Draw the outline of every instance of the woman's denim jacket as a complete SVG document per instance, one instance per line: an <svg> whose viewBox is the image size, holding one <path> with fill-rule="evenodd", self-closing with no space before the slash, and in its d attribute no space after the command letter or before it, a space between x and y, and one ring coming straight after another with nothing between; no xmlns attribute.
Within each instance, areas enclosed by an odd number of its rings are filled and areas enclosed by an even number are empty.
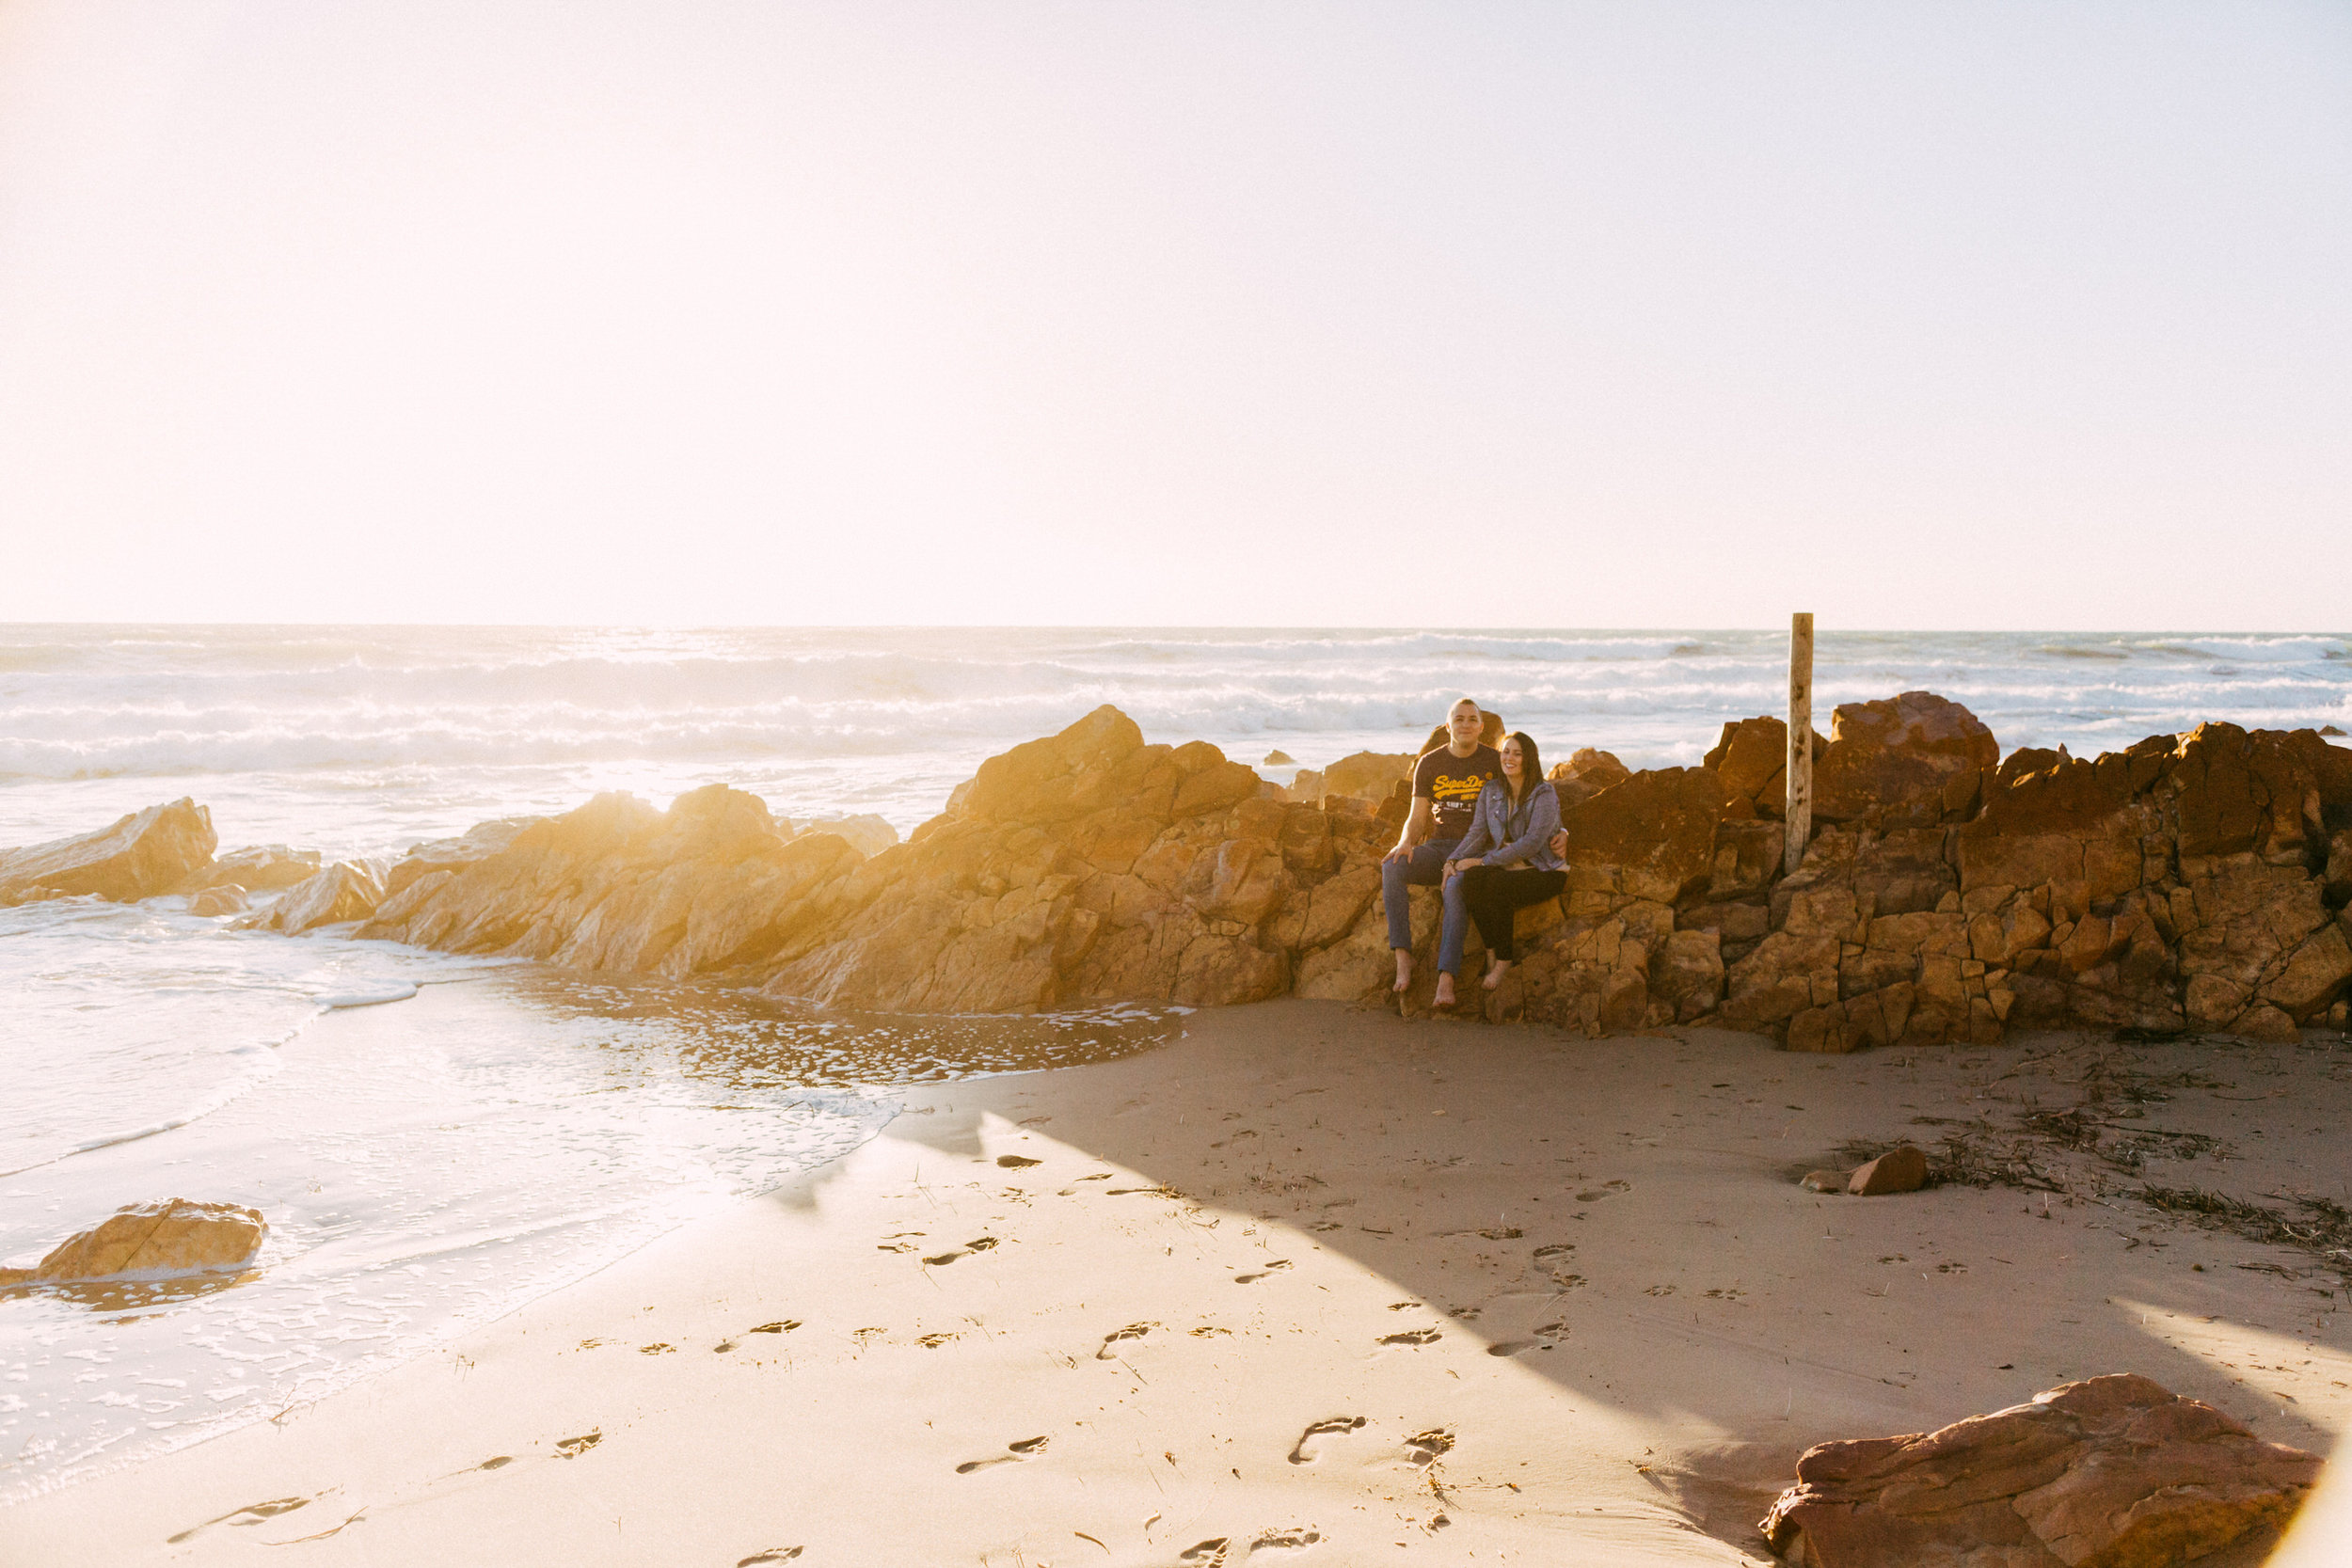
<svg viewBox="0 0 2352 1568"><path fill-rule="evenodd" d="M1549 781L1538 781L1529 787L1516 813L1510 809L1507 782L1498 779L1486 784L1475 804L1472 825L1448 858L1456 861L1477 860L1487 866L1506 866L1523 863L1532 869L1553 871L1565 869L1565 863L1549 849L1549 841L1561 828L1560 810L1555 788Z"/></svg>

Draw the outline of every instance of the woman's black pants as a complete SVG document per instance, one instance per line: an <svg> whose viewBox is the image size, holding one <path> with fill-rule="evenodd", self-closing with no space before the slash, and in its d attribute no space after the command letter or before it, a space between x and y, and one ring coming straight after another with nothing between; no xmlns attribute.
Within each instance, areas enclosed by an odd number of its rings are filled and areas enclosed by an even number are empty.
<svg viewBox="0 0 2352 1568"><path fill-rule="evenodd" d="M1473 865L1460 874L1462 898L1492 958L1507 961L1516 960L1514 915L1518 909L1559 895L1565 884L1565 872L1526 868Z"/></svg>

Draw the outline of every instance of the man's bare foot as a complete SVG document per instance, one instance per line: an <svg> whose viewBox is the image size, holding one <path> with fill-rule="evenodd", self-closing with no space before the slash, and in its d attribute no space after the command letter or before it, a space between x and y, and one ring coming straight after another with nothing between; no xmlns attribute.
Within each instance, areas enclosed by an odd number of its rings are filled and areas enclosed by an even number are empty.
<svg viewBox="0 0 2352 1568"><path fill-rule="evenodd" d="M1510 960L1498 959L1493 961L1482 981L1483 990L1493 990L1498 989L1511 965Z"/></svg>
<svg viewBox="0 0 2352 1568"><path fill-rule="evenodd" d="M1413 960L1407 949L1394 949L1396 974L1392 990L1400 994L1407 990L1411 983L1413 972Z"/></svg>
<svg viewBox="0 0 2352 1568"><path fill-rule="evenodd" d="M1432 1006L1436 1007L1446 1008L1454 1006L1456 1003L1454 975L1445 973L1439 973Z"/></svg>

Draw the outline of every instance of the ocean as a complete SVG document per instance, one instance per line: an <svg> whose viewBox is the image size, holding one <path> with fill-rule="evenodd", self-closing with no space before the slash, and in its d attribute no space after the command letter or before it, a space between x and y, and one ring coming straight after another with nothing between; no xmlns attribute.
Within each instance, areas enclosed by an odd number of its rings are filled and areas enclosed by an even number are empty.
<svg viewBox="0 0 2352 1568"><path fill-rule="evenodd" d="M1182 1026L1174 1011L1117 1007L1030 1021L824 1016L703 988L630 983L340 939L230 931L164 898L131 908L76 901L0 911L0 1262L21 1264L123 1203L177 1196L255 1205L273 1224L258 1277L185 1298L162 1286L0 1298L0 1503L287 1408L432 1348L683 1225L849 1149L887 1123L893 1085L1089 1060L1148 1048ZM875 813L904 832L934 814L982 758L1114 703L1157 741L1209 740L1278 779L1359 750L1406 751L1465 693L1534 736L1551 759L1595 745L1636 768L1696 762L1725 721L1785 705L1784 632L1062 629L720 629L0 626L0 846L86 832L142 806L188 795L210 808L223 849L274 842L341 856L385 855L493 817L568 810L601 789L630 789L657 802L712 781L754 791L793 820ZM1816 709L1922 687L1967 704L2008 748L2064 745L2084 755L2214 719L2257 727L2352 727L2352 635L1845 633L1824 629L1817 642Z"/></svg>

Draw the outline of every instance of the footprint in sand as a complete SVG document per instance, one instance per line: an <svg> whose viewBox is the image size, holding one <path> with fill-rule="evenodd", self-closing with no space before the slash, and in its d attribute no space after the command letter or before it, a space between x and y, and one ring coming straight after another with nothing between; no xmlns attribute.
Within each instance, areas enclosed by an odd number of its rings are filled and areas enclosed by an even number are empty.
<svg viewBox="0 0 2352 1568"><path fill-rule="evenodd" d="M798 1545L789 1547L771 1548L739 1560L735 1568L754 1568L757 1565L778 1563L801 1558L803 1548Z"/></svg>
<svg viewBox="0 0 2352 1568"><path fill-rule="evenodd" d="M1436 1342L1441 1338L1441 1333L1436 1328L1423 1328L1391 1334L1379 1338L1377 1343L1384 1346L1423 1346Z"/></svg>
<svg viewBox="0 0 2352 1568"><path fill-rule="evenodd" d="M1123 1327L1104 1337L1095 1357L1098 1361L1117 1359L1112 1347L1121 1341L1140 1339L1148 1335L1152 1325L1146 1323L1134 1323Z"/></svg>
<svg viewBox="0 0 2352 1568"><path fill-rule="evenodd" d="M486 1471L498 1469L513 1462L513 1457L508 1455L500 1455L485 1461L475 1467L480 1470Z"/></svg>
<svg viewBox="0 0 2352 1568"><path fill-rule="evenodd" d="M757 1334L781 1334L794 1330L803 1325L796 1320L781 1320L754 1327L747 1332Z"/></svg>
<svg viewBox="0 0 2352 1568"><path fill-rule="evenodd" d="M1016 1463L1044 1451L1050 1440L1046 1434L1009 1444L1007 1454L959 1465L954 1472L960 1475L969 1474L1000 1465Z"/></svg>
<svg viewBox="0 0 2352 1568"><path fill-rule="evenodd" d="M645 1354L674 1354L675 1346L665 1342L657 1342L639 1347L640 1353Z"/></svg>
<svg viewBox="0 0 2352 1568"><path fill-rule="evenodd" d="M1305 1550L1323 1540L1318 1530L1311 1528L1293 1528L1264 1532L1253 1539L1248 1552L1253 1557L1262 1552L1294 1552Z"/></svg>
<svg viewBox="0 0 2352 1568"><path fill-rule="evenodd" d="M1576 1249L1573 1243L1555 1243L1537 1247L1532 1254L1533 1261L1541 1262L1564 1257Z"/></svg>
<svg viewBox="0 0 2352 1568"><path fill-rule="evenodd" d="M1454 1448L1455 1439L1453 1433L1443 1429L1433 1429L1415 1435L1406 1442L1406 1463L1417 1467L1425 1467Z"/></svg>
<svg viewBox="0 0 2352 1568"><path fill-rule="evenodd" d="M209 1528L225 1523L233 1526L255 1526L272 1518L302 1508L314 1499L296 1497L273 1499L244 1507L204 1522L167 1538L167 1544L177 1544L185 1542Z"/></svg>
<svg viewBox="0 0 2352 1568"><path fill-rule="evenodd" d="M1366 1426L1366 1418L1361 1417L1329 1418L1311 1424L1304 1431L1288 1456L1289 1464L1303 1465L1313 1463L1318 1456L1310 1450L1310 1444L1320 1437L1350 1433Z"/></svg>
<svg viewBox="0 0 2352 1568"><path fill-rule="evenodd" d="M1216 1568L1225 1561L1230 1544L1230 1538L1219 1537L1202 1541L1180 1553L1180 1560L1189 1563L1204 1564L1206 1568Z"/></svg>
<svg viewBox="0 0 2352 1568"><path fill-rule="evenodd" d="M963 1247L934 1256L923 1258L922 1262L927 1266L945 1266L962 1257L993 1249L1000 1244L998 1239L987 1235L963 1243Z"/></svg>
<svg viewBox="0 0 2352 1568"><path fill-rule="evenodd" d="M1489 1346L1487 1352L1488 1355L1509 1357L1538 1350L1549 1351L1568 1335L1566 1325L1560 1322L1537 1326L1527 1338L1501 1341Z"/></svg>
<svg viewBox="0 0 2352 1568"><path fill-rule="evenodd" d="M1005 1155L997 1158L995 1164L1002 1168L1018 1169L1035 1166L1042 1163L1038 1159L1015 1155Z"/></svg>
<svg viewBox="0 0 2352 1568"><path fill-rule="evenodd" d="M1613 1180L1603 1183L1598 1187L1582 1190L1576 1194L1576 1201L1585 1203L1597 1202L1631 1190L1631 1183L1623 1180Z"/></svg>
<svg viewBox="0 0 2352 1568"><path fill-rule="evenodd" d="M559 1457L568 1459L580 1456L597 1446L601 1441L600 1428L589 1433L560 1440L555 1445Z"/></svg>
<svg viewBox="0 0 2352 1568"><path fill-rule="evenodd" d="M1263 1279L1275 1271L1287 1270L1292 1266L1288 1259L1278 1259L1268 1262L1262 1270L1241 1274L1234 1276L1234 1282L1240 1284L1253 1283Z"/></svg>
<svg viewBox="0 0 2352 1568"><path fill-rule="evenodd" d="M1308 1227L1311 1231L1323 1232L1335 1231L1343 1227L1341 1222L1326 1220L1313 1223Z"/></svg>
<svg viewBox="0 0 2352 1568"><path fill-rule="evenodd" d="M929 1349L935 1349L959 1338L959 1334L952 1332L936 1332L919 1337L916 1341L919 1346Z"/></svg>

